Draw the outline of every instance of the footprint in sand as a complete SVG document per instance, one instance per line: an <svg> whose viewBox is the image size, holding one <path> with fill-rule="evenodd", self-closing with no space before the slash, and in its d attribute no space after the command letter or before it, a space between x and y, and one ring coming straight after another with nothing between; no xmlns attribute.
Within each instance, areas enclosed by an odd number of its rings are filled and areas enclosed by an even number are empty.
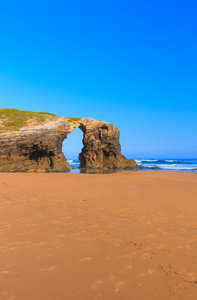
<svg viewBox="0 0 197 300"><path fill-rule="evenodd" d="M130 263L129 265L126 265L121 271L122 275L123 274L127 272L132 269L133 269L133 267Z"/></svg>
<svg viewBox="0 0 197 300"><path fill-rule="evenodd" d="M39 271L41 272L52 271L56 269L58 267L54 266L52 266L48 268L40 268Z"/></svg>
<svg viewBox="0 0 197 300"><path fill-rule="evenodd" d="M143 255L142 255L144 260L148 260L152 259L150 255L147 253L143 253Z"/></svg>
<svg viewBox="0 0 197 300"><path fill-rule="evenodd" d="M125 284L125 282L123 281L119 282L116 284L115 292L118 293L124 288Z"/></svg>
<svg viewBox="0 0 197 300"><path fill-rule="evenodd" d="M92 258L88 257L84 258L83 258L77 261L79 262L92 260Z"/></svg>
<svg viewBox="0 0 197 300"><path fill-rule="evenodd" d="M97 287L98 289L98 286L103 284L104 283L104 279L99 280L95 281L92 287L92 290L96 289Z"/></svg>

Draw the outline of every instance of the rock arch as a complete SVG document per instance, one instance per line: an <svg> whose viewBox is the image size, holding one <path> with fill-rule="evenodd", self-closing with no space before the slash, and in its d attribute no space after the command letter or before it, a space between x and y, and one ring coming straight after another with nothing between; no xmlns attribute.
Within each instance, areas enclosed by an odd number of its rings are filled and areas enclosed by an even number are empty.
<svg viewBox="0 0 197 300"><path fill-rule="evenodd" d="M0 171L13 171L24 172L32 170L42 170L50 172L65 172L70 170L69 164L62 151L62 144L64 139L77 127L81 129L83 133L83 148L79 156L81 168L94 169L131 169L136 168L136 162L132 160L127 160L121 153L121 147L119 141L119 137L120 133L118 128L111 124L104 122L100 122L91 118L85 119L85 118L74 121L70 121L65 118L59 118L58 120L37 125L32 128L23 128L18 132L0 133Z"/></svg>
<svg viewBox="0 0 197 300"><path fill-rule="evenodd" d="M79 168L79 165L76 159L78 158L79 154L82 150L83 146L83 134L82 130L78 128L75 128L74 131L67 136L67 139L64 140L62 144L62 151L67 159L67 160L69 163L71 168L74 167L75 167L78 165Z"/></svg>

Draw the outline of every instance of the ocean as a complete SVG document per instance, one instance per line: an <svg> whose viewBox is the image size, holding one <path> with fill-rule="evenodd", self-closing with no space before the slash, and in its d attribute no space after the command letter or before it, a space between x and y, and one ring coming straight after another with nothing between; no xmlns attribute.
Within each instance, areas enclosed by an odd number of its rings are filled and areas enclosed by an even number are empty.
<svg viewBox="0 0 197 300"><path fill-rule="evenodd" d="M136 163L140 166L139 170L142 171L148 170L152 171L156 170L177 171L197 172L197 159L135 159ZM80 168L79 170L80 162L77 158L69 158L68 161L70 165L71 169L71 173L80 173ZM76 169L72 169L72 167L78 168Z"/></svg>
<svg viewBox="0 0 197 300"><path fill-rule="evenodd" d="M69 162L71 170L70 169L70 173L80 173L80 167L79 169L80 165L80 161L76 158L69 158L68 157L67 162ZM76 168L78 169L72 169L73 167Z"/></svg>
<svg viewBox="0 0 197 300"><path fill-rule="evenodd" d="M184 171L197 172L197 159L135 159L136 163L140 166L147 169L148 170L156 170L156 169L172 171Z"/></svg>

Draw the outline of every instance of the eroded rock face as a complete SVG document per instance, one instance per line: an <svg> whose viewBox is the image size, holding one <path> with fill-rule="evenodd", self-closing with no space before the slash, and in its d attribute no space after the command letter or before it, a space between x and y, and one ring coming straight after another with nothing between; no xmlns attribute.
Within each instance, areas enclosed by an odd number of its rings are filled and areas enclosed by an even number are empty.
<svg viewBox="0 0 197 300"><path fill-rule="evenodd" d="M114 125L104 122L93 121L88 123L85 127L82 126L80 127L84 133L83 142L84 146L79 156L80 162L81 162L80 166L82 167L93 169L130 169L136 167L136 162L132 160L127 160L121 153L121 147L119 141L120 132Z"/></svg>
<svg viewBox="0 0 197 300"><path fill-rule="evenodd" d="M119 142L119 130L112 124L101 122L91 119L81 119L78 121L70 122L65 118L59 118L57 120L36 125L31 128L24 128L17 132L0 133L0 171L11 172L9 171L20 172L43 170L50 172L65 172L70 170L70 166L62 152L62 142L77 126L83 131L84 135L83 141L84 147L79 156L81 167L91 169L129 169L136 168L136 163L132 160L127 160L121 153L121 148Z"/></svg>

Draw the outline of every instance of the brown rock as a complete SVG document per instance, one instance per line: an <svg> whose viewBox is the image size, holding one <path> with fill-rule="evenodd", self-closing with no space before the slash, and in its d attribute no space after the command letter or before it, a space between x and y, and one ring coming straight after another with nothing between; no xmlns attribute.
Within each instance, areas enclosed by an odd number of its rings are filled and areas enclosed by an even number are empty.
<svg viewBox="0 0 197 300"><path fill-rule="evenodd" d="M86 128L82 129L84 133L84 137L83 141L84 147L81 152L79 156L80 162L81 162L80 166L84 168L97 169L132 169L137 167L136 161L132 160L127 160L121 153L121 147L119 141L120 132L114 125L104 122L100 122L96 121L92 124L91 122L87 124Z"/></svg>
<svg viewBox="0 0 197 300"><path fill-rule="evenodd" d="M127 160L121 153L121 149L119 141L120 131L112 124L91 119L81 119L70 123L67 118L57 117L54 121L46 122L29 127L24 127L20 131L12 132L0 133L0 171L7 172L13 171L18 172L35 172L36 170L39 172L67 172L70 170L70 166L62 151L62 143L73 130L78 127L83 131L83 142L84 146L81 153L79 154L80 164L81 168L94 169L132 169L137 167L136 162L132 160Z"/></svg>

